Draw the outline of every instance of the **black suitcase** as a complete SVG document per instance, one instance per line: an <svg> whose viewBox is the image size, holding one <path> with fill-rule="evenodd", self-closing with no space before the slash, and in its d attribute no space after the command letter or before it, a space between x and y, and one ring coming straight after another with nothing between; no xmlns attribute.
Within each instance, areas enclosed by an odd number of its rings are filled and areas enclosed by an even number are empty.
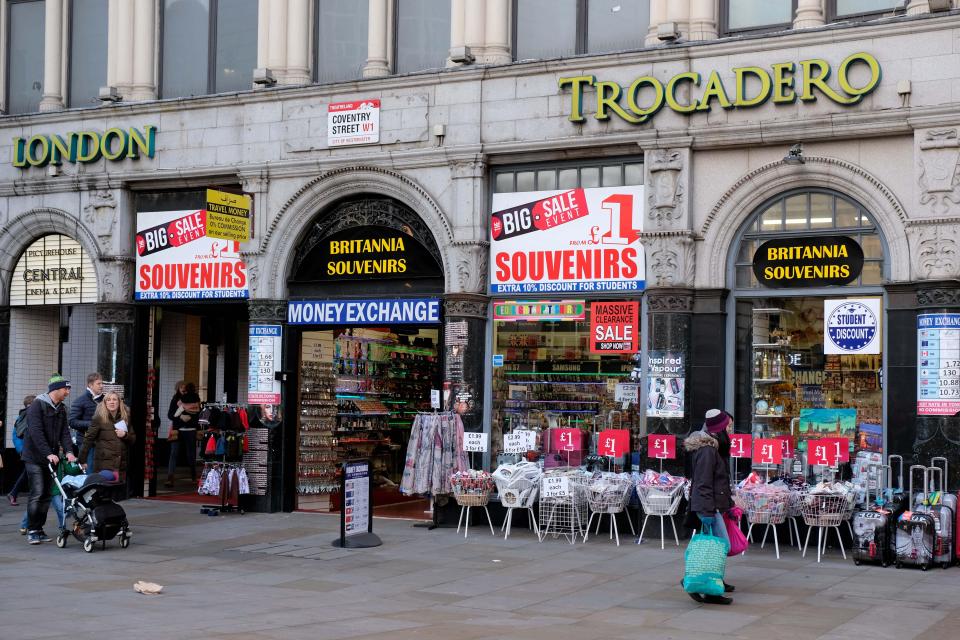
<svg viewBox="0 0 960 640"><path fill-rule="evenodd" d="M854 513L852 519L853 544L852 555L856 565L866 562L877 563L885 567L896 561L894 538L896 534L896 526L897 520L904 510L902 493L896 493L892 485L892 470L890 466L875 465L877 472L877 500L871 502L869 480L867 486L865 508ZM887 487L885 491L881 486L884 471L887 476Z"/></svg>
<svg viewBox="0 0 960 640"><path fill-rule="evenodd" d="M920 469L924 476L924 487L926 483L926 468L921 465L912 465L910 469L910 488L908 494L911 504L911 510L906 511L898 517L896 535L894 539L896 558L896 567L900 568L904 566L918 566L925 571L931 566L934 560L934 548L936 533L936 523L932 514L922 511L923 507L913 503L916 494L913 489L913 478L915 469ZM922 510L913 510L913 506Z"/></svg>

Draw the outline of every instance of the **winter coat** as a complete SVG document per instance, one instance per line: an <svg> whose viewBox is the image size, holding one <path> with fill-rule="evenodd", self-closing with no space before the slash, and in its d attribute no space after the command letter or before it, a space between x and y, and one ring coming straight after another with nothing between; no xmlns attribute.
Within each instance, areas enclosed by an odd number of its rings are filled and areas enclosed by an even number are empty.
<svg viewBox="0 0 960 640"><path fill-rule="evenodd" d="M723 513L732 508L730 480L727 463L718 453L718 440L703 431L696 431L685 439L684 444L685 450L690 453L693 469L690 496L690 508L692 512L703 514L712 514L718 511Z"/></svg>
<svg viewBox="0 0 960 640"><path fill-rule="evenodd" d="M21 458L25 462L40 465L47 465L47 456L52 454L61 455L61 450L72 453L73 447L68 426L66 407L61 403L55 406L49 394L39 394L27 410L27 419L28 423Z"/></svg>
<svg viewBox="0 0 960 640"><path fill-rule="evenodd" d="M103 400L103 393L95 399L88 388L72 402L69 413L69 427L82 433L89 428L92 419L98 405Z"/></svg>
<svg viewBox="0 0 960 640"><path fill-rule="evenodd" d="M117 471L122 479L127 468L128 450L136 442L136 437L129 425L126 436L122 439L116 435L115 424L122 419L117 415L111 419L94 418L85 435L79 458L81 460L86 460L90 447L95 446L93 473L105 470Z"/></svg>

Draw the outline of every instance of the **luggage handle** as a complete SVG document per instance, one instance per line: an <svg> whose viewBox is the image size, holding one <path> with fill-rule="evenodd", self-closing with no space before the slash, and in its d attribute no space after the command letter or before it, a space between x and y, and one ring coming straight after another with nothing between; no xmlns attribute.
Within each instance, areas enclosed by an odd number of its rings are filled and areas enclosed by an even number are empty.
<svg viewBox="0 0 960 640"><path fill-rule="evenodd" d="M931 459L931 467L939 469L941 472L941 479L940 490L945 493L949 491L948 487L949 479L948 467L949 463L947 458L942 456L937 456L932 458ZM942 461L942 470L937 463Z"/></svg>
<svg viewBox="0 0 960 640"><path fill-rule="evenodd" d="M879 503L887 480L891 474L889 473L890 469L889 465L878 464L874 464L868 465L867 470L866 488L865 501L868 508L870 505L870 474L876 474L876 489L875 498Z"/></svg>
<svg viewBox="0 0 960 640"><path fill-rule="evenodd" d="M619 410L609 410L607 417L607 428L612 429L623 429L623 412ZM615 427L614 419L616 416L616 425Z"/></svg>
<svg viewBox="0 0 960 640"><path fill-rule="evenodd" d="M911 465L909 468L909 490L908 503L910 511L914 510L917 505L914 504L915 497L913 480L915 475L914 471L917 469L921 470L923 474L924 490L924 494L926 494L926 486L928 477L927 470L928 468L922 465Z"/></svg>
<svg viewBox="0 0 960 640"><path fill-rule="evenodd" d="M902 492L904 488L903 470L904 466L903 457L900 455L892 454L888 456L888 466L889 470L888 481L888 488L892 490L894 489L892 482L893 476L892 472L893 466L893 460L895 459L899 460L898 475L898 485L897 489Z"/></svg>
<svg viewBox="0 0 960 640"><path fill-rule="evenodd" d="M927 468L927 472L929 476L929 480L927 488L927 492L928 496L937 491L944 492L943 469L937 466L932 466ZM935 486L933 480L933 479L936 475L939 479Z"/></svg>

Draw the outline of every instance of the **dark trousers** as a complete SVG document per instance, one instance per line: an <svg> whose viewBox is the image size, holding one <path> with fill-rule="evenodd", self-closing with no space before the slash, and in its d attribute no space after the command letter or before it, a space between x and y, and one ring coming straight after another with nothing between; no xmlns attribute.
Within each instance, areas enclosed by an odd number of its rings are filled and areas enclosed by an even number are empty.
<svg viewBox="0 0 960 640"><path fill-rule="evenodd" d="M173 476L176 471L178 450L183 449L190 472L191 478L195 478L196 470L196 430L190 430L184 431L180 429L178 439L170 444L170 454L168 466L168 475Z"/></svg>
<svg viewBox="0 0 960 640"><path fill-rule="evenodd" d="M21 472L9 493L9 495L16 499L23 487L27 479L25 467Z"/></svg>
<svg viewBox="0 0 960 640"><path fill-rule="evenodd" d="M25 462L25 468L30 488L28 507L28 531L34 531L41 530L45 524L51 500L52 478L47 465L41 465Z"/></svg>

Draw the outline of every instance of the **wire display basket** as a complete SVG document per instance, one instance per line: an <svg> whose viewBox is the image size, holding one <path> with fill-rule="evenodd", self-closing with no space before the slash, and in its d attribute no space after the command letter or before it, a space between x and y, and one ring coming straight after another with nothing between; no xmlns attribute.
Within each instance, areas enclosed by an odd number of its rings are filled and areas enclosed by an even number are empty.
<svg viewBox="0 0 960 640"><path fill-rule="evenodd" d="M640 483L636 484L636 492L645 516L637 544L641 544L648 521L651 516L660 518L661 532L661 549L665 549L665 534L664 519L669 517L674 534L676 547L680 545L673 517L676 513L688 482L685 480L671 485L655 485Z"/></svg>
<svg viewBox="0 0 960 640"><path fill-rule="evenodd" d="M494 484L492 477L488 473L481 471L468 470L453 474L450 479L454 498L461 508L457 532L459 532L461 526L465 524L465 537L468 537L470 520L470 508L481 507L486 514L491 535L495 535L490 515L487 507Z"/></svg>
<svg viewBox="0 0 960 640"><path fill-rule="evenodd" d="M507 464L499 466L493 474L493 478L496 485L501 504L507 509L507 514L500 530L505 531L504 539L508 538L511 530L514 509L523 509L527 511L530 519L530 523L535 533L539 536L539 530L537 520L533 509L539 492L540 481L543 473L537 464L526 462L521 462L514 465Z"/></svg>
<svg viewBox="0 0 960 640"><path fill-rule="evenodd" d="M830 529L835 531L842 555L846 558L839 528L845 517L849 503L848 495L838 494L820 494L808 493L803 500L802 511L804 520L808 528L803 554L805 558L811 533L816 528L818 532L817 550L818 562L820 561L825 549Z"/></svg>
<svg viewBox="0 0 960 640"><path fill-rule="evenodd" d="M458 493L455 488L453 495L458 505L462 507L477 507L486 506L489 502L491 492L487 491L482 493Z"/></svg>
<svg viewBox="0 0 960 640"><path fill-rule="evenodd" d="M742 489L735 493L735 503L743 509L746 514L748 525L747 538L751 539L752 531L755 525L764 526L764 533L760 547L762 549L771 530L772 530L776 557L780 557L778 533L776 526L786 522L791 492L785 489L777 490Z"/></svg>
<svg viewBox="0 0 960 640"><path fill-rule="evenodd" d="M591 525L595 515L597 519L597 532L598 534L603 515L610 515L610 537L615 540L619 547L619 534L616 519L616 515L624 512L630 500L633 489L633 481L629 476L617 474L601 474L592 478L586 485L586 492L590 515L584 535L584 543L588 538ZM628 518L631 530L635 534L632 521Z"/></svg>
<svg viewBox="0 0 960 640"><path fill-rule="evenodd" d="M578 470L574 471L558 470L544 473L541 481L539 514L540 530L539 538L541 542L549 535L556 539L562 536L568 539L571 544L575 543L577 538L583 535L588 521L588 505L586 484L589 478L585 473Z"/></svg>

